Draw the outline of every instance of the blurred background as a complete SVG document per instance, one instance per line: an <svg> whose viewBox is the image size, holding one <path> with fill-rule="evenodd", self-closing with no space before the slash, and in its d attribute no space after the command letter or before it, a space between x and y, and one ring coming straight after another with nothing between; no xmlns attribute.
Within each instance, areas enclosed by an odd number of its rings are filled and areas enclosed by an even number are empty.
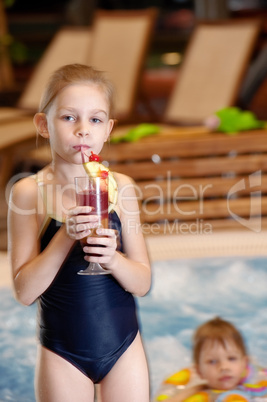
<svg viewBox="0 0 267 402"><path fill-rule="evenodd" d="M6 184L18 172L34 172L50 161L50 157L47 153L48 146L41 148L33 155L36 148L36 135L31 116L37 111L42 86L52 70L73 60L84 60L98 68L114 73L116 89L122 91L121 106L125 107L128 94L128 110L119 120L119 124L136 124L144 122L180 124L173 121L186 104L190 118L186 123L205 126L203 119L219 109L214 99L228 86L227 100L219 98L220 107L237 106L253 112L257 119L267 121L267 0L89 0L57 0L35 1L0 0L0 186L1 190L0 205L0 250L7 250L6 223L7 205ZM257 171L267 172L265 149L260 133L257 138L251 135L244 150L242 139L237 141L233 149L232 140L216 137L216 145L211 136L204 147L190 139L190 135L196 135L193 140L208 132L206 127L184 133L188 140L184 153L177 153L181 143L167 142L180 136L180 132L170 132L165 127L157 145L151 140L147 147L135 145L136 164L127 173L135 179L148 180L152 183L170 170L178 181L183 176L182 167L176 165L188 157L188 166L196 162L189 173L185 164L185 178L200 177L200 162L207 175L213 176L214 193L206 194L210 200L222 197L224 205L220 213L218 204L211 207L207 204L208 213L214 209L213 221L220 217L228 226L229 214L225 211L230 179L222 194L219 182L222 178L232 176L239 180ZM154 10L148 28L143 29L142 36L137 27L125 35L127 21L122 22L120 28L102 18L96 19L97 14L101 9L108 12L137 11ZM233 32L220 31L220 25L247 21L248 29L244 35L241 27L234 41L229 40ZM124 149L111 147L107 160L114 156L114 164L121 162L124 154L126 163L130 156L135 159L132 144L128 155L125 144ZM154 177L133 177L134 173L144 171L140 163L140 151L147 153L141 158L148 160L153 171L157 167ZM241 204L237 204L237 211L242 210L246 219L250 214L250 189L248 189L246 201L242 194ZM218 28L218 37L211 31L205 29L194 35L200 25L213 25ZM210 111L204 111L200 119L194 119L206 101ZM266 191L267 174L262 177L260 191ZM221 158L221 144L227 143L225 159ZM267 209L266 196L262 202L267 223ZM214 149L220 153L211 162L210 157L214 156ZM122 36L121 32L125 33L124 44L120 40ZM196 186L200 181L190 181L191 185ZM35 161L30 165L26 163L29 159ZM222 169L218 174L218 160ZM172 219L181 218L173 214ZM160 216L158 220L163 220L166 216ZM164 155L160 153L163 144ZM160 165L164 158L169 159ZM198 81L193 80L198 74Z"/></svg>
<svg viewBox="0 0 267 402"><path fill-rule="evenodd" d="M64 26L91 26L96 9L116 10L121 9L141 9L155 6L159 11L151 40L150 47L146 57L145 69L143 77L143 89L148 92L149 96L157 96L163 99L169 96L176 76L176 69L182 62L185 49L195 25L200 21L207 20L213 21L226 19L259 18L262 22L261 32L253 56L254 58L265 45L267 40L267 0L141 0L89 0L62 0L31 1L23 2L16 0L1 0L6 20L6 32L4 32L2 23L2 33L0 30L0 40L2 44L7 45L12 64L15 87L0 91L0 105L11 106L15 104L23 90L35 67L57 31ZM263 87L267 85L263 79L261 90L254 99L250 99L250 108L256 112L259 118L265 118L267 113L261 103ZM169 75L163 74L162 69L168 69Z"/></svg>

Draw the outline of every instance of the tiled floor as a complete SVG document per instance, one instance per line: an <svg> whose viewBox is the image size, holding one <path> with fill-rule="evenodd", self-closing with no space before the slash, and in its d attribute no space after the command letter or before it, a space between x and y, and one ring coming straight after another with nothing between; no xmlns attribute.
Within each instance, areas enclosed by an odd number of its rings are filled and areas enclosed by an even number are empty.
<svg viewBox="0 0 267 402"><path fill-rule="evenodd" d="M258 256L267 255L267 230L263 230L258 233L251 231L229 231L215 232L212 234L202 234L196 235L192 234L178 235L152 236L146 238L148 250L152 261L157 260L165 260L181 258L195 258L219 256L248 256Z"/></svg>

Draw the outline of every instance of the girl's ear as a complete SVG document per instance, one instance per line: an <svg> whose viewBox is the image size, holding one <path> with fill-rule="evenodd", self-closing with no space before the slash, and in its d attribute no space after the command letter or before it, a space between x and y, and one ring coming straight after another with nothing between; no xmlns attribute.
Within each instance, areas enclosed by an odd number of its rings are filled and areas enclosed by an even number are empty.
<svg viewBox="0 0 267 402"><path fill-rule="evenodd" d="M110 119L108 123L108 127L106 135L105 142L107 141L109 137L116 122L114 119Z"/></svg>
<svg viewBox="0 0 267 402"><path fill-rule="evenodd" d="M45 113L36 113L33 119L34 124L38 133L39 134L43 137L45 138L49 138L49 134L48 129L46 115Z"/></svg>

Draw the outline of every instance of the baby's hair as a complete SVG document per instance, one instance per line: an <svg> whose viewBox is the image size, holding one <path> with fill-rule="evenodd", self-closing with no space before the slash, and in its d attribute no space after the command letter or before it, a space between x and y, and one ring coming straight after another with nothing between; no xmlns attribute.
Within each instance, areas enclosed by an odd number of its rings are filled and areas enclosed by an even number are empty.
<svg viewBox="0 0 267 402"><path fill-rule="evenodd" d="M193 358L195 363L198 364L200 355L202 348L206 341L217 342L226 348L226 341L232 341L239 348L244 355L248 355L247 354L245 343L241 334L234 325L229 322L224 320L219 317L217 317L198 327L194 334L193 339Z"/></svg>
<svg viewBox="0 0 267 402"><path fill-rule="evenodd" d="M56 97L60 91L69 85L76 84L93 84L101 88L105 94L109 105L109 115L112 119L114 111L113 109L114 105L113 106L114 89L112 84L105 76L104 72L97 70L90 66L79 64L68 64L70 65L65 65L55 71L51 76L43 93L40 103L39 108L39 112L43 113L47 113L51 106L53 101Z"/></svg>

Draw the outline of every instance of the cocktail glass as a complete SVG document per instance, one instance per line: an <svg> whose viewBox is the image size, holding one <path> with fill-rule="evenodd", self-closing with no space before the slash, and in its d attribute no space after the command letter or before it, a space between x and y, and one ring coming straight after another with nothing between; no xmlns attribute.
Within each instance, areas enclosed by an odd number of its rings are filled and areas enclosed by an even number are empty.
<svg viewBox="0 0 267 402"><path fill-rule="evenodd" d="M82 177L75 177L76 203L80 206L90 206L94 209L89 214L98 216L98 227L108 228L108 176L107 172L100 172L102 173L93 174ZM83 275L91 275L108 274L111 272L104 268L98 263L94 262L90 262L87 268L83 270L78 271L78 274ZM91 236L97 237L96 230L98 228L93 228ZM83 246L87 244L86 238L80 240Z"/></svg>

